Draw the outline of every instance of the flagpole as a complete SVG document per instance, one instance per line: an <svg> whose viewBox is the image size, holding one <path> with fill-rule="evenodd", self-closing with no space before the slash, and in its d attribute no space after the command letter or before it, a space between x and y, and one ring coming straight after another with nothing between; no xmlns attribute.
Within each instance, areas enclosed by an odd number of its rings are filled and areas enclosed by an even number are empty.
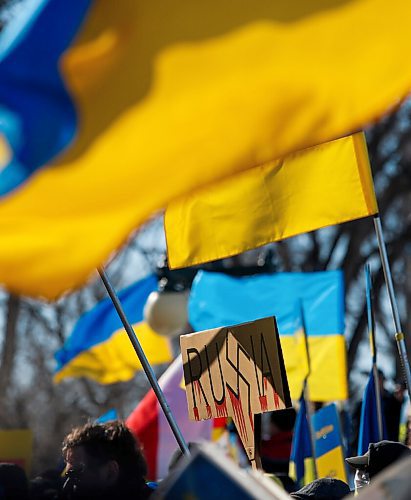
<svg viewBox="0 0 411 500"><path fill-rule="evenodd" d="M365 264L365 268L366 290L367 312L368 324L371 350L372 356L372 366L376 399L377 418L378 426L378 431L379 441L383 440L383 429L382 416L381 399L379 379L377 365L377 355L375 335L375 322L373 306L373 300L374 298L373 293L371 269L369 264Z"/></svg>
<svg viewBox="0 0 411 500"><path fill-rule="evenodd" d="M176 440L183 454L189 456L190 454L187 444L176 421L173 416L163 392L159 385L153 370L132 327L127 318L123 309L120 301L108 277L103 268L97 269L109 296L119 316L128 335L130 341L137 355L155 394L168 422Z"/></svg>
<svg viewBox="0 0 411 500"><path fill-rule="evenodd" d="M306 353L307 365L308 370L303 383L303 392L304 398L306 402L306 406L311 445L312 446L313 462L314 479L318 478L316 459L315 440L313 427L312 422L312 412L310 402L309 392L308 385L308 378L311 373L311 364L310 355L307 332L305 321L303 306L302 300L300 300L300 310L302 325L303 334Z"/></svg>
<svg viewBox="0 0 411 500"><path fill-rule="evenodd" d="M373 218L381 259L385 279L391 307L395 330L395 341L396 339L401 364L410 400L411 400L411 373L407 353L404 335L402 331L399 313L394 290L391 272L388 259L387 254L380 217L377 213Z"/></svg>

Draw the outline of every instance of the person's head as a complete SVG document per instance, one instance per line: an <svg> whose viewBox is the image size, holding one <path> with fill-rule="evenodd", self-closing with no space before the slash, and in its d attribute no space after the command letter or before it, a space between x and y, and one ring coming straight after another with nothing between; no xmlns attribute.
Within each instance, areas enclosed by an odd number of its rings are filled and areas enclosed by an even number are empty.
<svg viewBox="0 0 411 500"><path fill-rule="evenodd" d="M24 500L29 498L28 480L24 471L22 468L15 464L9 463L0 463L0 500Z"/></svg>
<svg viewBox="0 0 411 500"><path fill-rule="evenodd" d="M140 482L143 486L147 470L147 465L140 448L132 434L122 421L111 421L106 423L89 423L81 427L74 428L64 439L62 448L63 456L66 462L66 474L68 478L68 483L66 487L74 491L73 498L89 497L96 496L100 493L114 488L119 484L124 484L128 482Z"/></svg>
<svg viewBox="0 0 411 500"><path fill-rule="evenodd" d="M351 467L368 475L370 480L384 469L396 461L404 457L411 455L411 450L403 444L398 442L384 440L379 442L370 444L368 450L364 455L346 458L346 461Z"/></svg>
<svg viewBox="0 0 411 500"><path fill-rule="evenodd" d="M299 490L290 494L292 498L303 500L316 499L321 500L338 500L343 498L350 494L350 487L344 482L335 478L322 478L313 481Z"/></svg>

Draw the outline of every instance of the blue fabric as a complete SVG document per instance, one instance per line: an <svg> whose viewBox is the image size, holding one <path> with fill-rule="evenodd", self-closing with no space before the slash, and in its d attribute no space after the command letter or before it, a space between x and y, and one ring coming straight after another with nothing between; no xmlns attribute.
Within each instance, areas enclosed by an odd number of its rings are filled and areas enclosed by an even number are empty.
<svg viewBox="0 0 411 500"><path fill-rule="evenodd" d="M297 483L301 483L304 479L305 468L304 459L313 457L307 412L305 399L301 395L300 402L300 407L297 416L294 429L290 459L295 465L296 478L295 479Z"/></svg>
<svg viewBox="0 0 411 500"><path fill-rule="evenodd" d="M369 379L365 388L362 404L358 444L358 455L362 455L367 452L370 443L375 443L381 440L379 436L378 427L377 404L373 370L371 368ZM383 439L386 439L386 431L384 418L384 414L382 412L383 430ZM382 401L381 403L381 408L383 408Z"/></svg>
<svg viewBox="0 0 411 500"><path fill-rule="evenodd" d="M115 409L111 409L96 419L96 422L99 423L105 423L113 420L117 420L118 419L118 415L116 410Z"/></svg>
<svg viewBox="0 0 411 500"><path fill-rule="evenodd" d="M87 350L94 346L107 340L112 334L123 326L113 305L109 297L100 302L91 310L82 315L76 324L71 335L65 343L62 349L55 353L55 357L57 361L57 371L82 352ZM134 324L143 321L143 311L147 298L151 292L157 290L158 284L156 275L150 275L119 292L118 295L123 307L125 313L130 323Z"/></svg>
<svg viewBox="0 0 411 500"><path fill-rule="evenodd" d="M159 490L157 498L162 498L166 500L184 499L208 500L222 498L244 500L251 500L256 498L255 485L256 479L252 476L247 480L242 480L238 467L231 460L225 459L220 459L217 453L215 460L210 450L207 454L202 452L194 454L189 461L183 461L178 474L172 475L159 485Z"/></svg>
<svg viewBox="0 0 411 500"><path fill-rule="evenodd" d="M316 412L312 417L313 430L314 430L316 436L315 443L315 455L317 459L335 448L342 446L339 418L336 406L333 402L332 404L325 406Z"/></svg>
<svg viewBox="0 0 411 500"><path fill-rule="evenodd" d="M60 73L59 61L62 54L68 48L79 29L92 0L29 0L24 3L24 13L13 17L0 37L0 132L4 134L15 153L9 164L0 173L0 195L4 195L18 186L40 167L46 164L73 140L77 129L77 112Z"/></svg>
<svg viewBox="0 0 411 500"><path fill-rule="evenodd" d="M219 273L200 271L193 282L188 306L190 323L196 331L243 323L270 316L276 317L280 335L294 335L297 321L301 321L298 317L302 301L307 335L344 334L344 285L342 272L338 270L312 273L280 273L269 275L259 275L235 278Z"/></svg>

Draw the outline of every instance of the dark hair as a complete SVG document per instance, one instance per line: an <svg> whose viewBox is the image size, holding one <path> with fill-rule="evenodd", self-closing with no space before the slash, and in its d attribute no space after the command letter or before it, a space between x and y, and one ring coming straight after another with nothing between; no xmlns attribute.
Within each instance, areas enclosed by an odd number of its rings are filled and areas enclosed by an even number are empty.
<svg viewBox="0 0 411 500"><path fill-rule="evenodd" d="M83 426L75 428L65 437L62 447L63 456L66 458L68 450L81 445L93 459L103 463L113 459L118 463L121 476L125 479L134 479L141 478L143 481L147 473L147 465L139 444L133 435L123 422L117 420L104 423L88 423Z"/></svg>
<svg viewBox="0 0 411 500"><path fill-rule="evenodd" d="M18 465L11 463L0 463L0 498L3 498L13 500L24 500L29 498L28 481L24 470Z"/></svg>

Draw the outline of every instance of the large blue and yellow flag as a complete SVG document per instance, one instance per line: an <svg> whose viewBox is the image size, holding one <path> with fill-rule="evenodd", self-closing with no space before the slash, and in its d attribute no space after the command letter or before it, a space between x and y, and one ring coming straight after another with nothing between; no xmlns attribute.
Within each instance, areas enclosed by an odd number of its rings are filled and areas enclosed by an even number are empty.
<svg viewBox="0 0 411 500"><path fill-rule="evenodd" d="M294 429L290 457L289 472L289 476L301 487L313 481L315 478L312 443L308 418L309 418L307 411L304 395L301 395L299 402L300 406L297 415Z"/></svg>
<svg viewBox="0 0 411 500"><path fill-rule="evenodd" d="M397 0L395 8L384 0L348 0L277 2L266 0L239 3L228 0L166 0L156 1L122 0L119 5L111 0L27 0L23 14L12 19L0 39L0 129L8 143L0 176L0 235L0 282L16 292L52 298L83 283L94 269L125 241L128 234L156 211L166 206L170 201L214 180L272 161L286 154L348 134L381 115L411 90L411 67L403 64L411 50L408 21L411 11L409 0Z"/></svg>
<svg viewBox="0 0 411 500"><path fill-rule="evenodd" d="M338 413L335 403L323 407L313 414L312 419L312 425L314 434L315 456L317 473L319 478L328 477L333 477L341 480L347 483L347 478L342 439Z"/></svg>
<svg viewBox="0 0 411 500"><path fill-rule="evenodd" d="M301 343L300 336L295 333L301 328L300 309L300 299L304 305L304 316L310 354L311 374L308 379L310 398L315 401L326 401L343 400L348 397L347 385L346 352L344 333L344 290L343 275L341 271L332 271L309 273L282 273L234 278L223 274L200 271L194 280L189 300L189 321L195 330L203 330L250 321L269 316L276 316L291 395L294 400L299 398L306 373L303 369Z"/></svg>
<svg viewBox="0 0 411 500"><path fill-rule="evenodd" d="M78 321L72 333L61 350L55 353L57 364L54 380L58 382L68 377L88 377L104 384L114 383L131 379L137 371L142 369L139 361L111 301L107 298L99 303L91 310L83 315ZM150 275L118 293L128 319L132 323L136 334L149 361L153 365L170 362L172 358L171 347L168 340L152 331L143 320L143 308L150 293L157 289L157 277Z"/></svg>
<svg viewBox="0 0 411 500"><path fill-rule="evenodd" d="M360 423L358 441L358 455L362 455L368 451L369 445L371 443L375 443L387 438L387 434L385 424L382 401L380 400L382 432L383 436L380 436L378 419L377 404L377 396L375 386L374 370L372 368L364 392L362 401Z"/></svg>

